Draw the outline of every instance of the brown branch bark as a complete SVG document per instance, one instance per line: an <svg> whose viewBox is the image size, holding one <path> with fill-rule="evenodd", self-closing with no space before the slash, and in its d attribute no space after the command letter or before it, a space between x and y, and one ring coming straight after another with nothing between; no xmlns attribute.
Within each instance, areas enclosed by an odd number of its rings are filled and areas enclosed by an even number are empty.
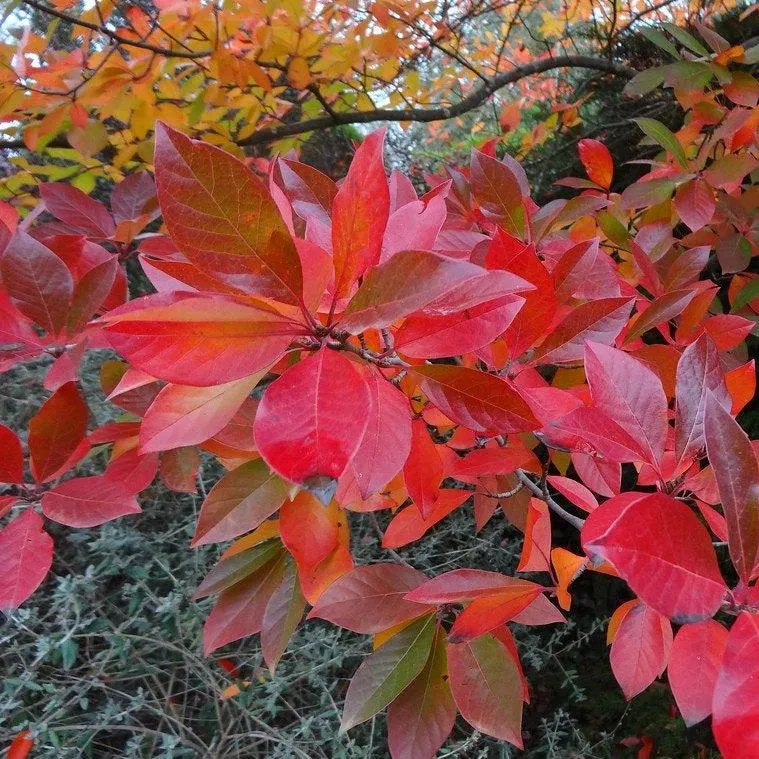
<svg viewBox="0 0 759 759"><path fill-rule="evenodd" d="M424 123L446 120L460 116L480 106L496 91L519 80L555 69L570 68L581 68L599 71L630 79L637 73L634 68L602 58L579 55L565 55L540 59L504 72L492 78L487 85L483 85L454 105L428 108L390 109L378 109L354 112L339 112L303 121L264 128L235 143L243 147L269 143L283 138L343 125L410 121ZM0 149L24 149L23 140L0 141ZM60 138L49 142L49 147L68 147L68 143Z"/></svg>

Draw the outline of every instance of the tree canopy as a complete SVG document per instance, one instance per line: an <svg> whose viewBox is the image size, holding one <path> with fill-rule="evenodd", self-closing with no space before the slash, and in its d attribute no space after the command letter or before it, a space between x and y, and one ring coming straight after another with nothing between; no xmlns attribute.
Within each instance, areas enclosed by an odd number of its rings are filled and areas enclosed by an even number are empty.
<svg viewBox="0 0 759 759"><path fill-rule="evenodd" d="M682 26L733 5L732 0L693 3L688 0L555 0L549 3L530 0L414 0L410 2L326 2L322 0L245 0L224 3L201 0L160 0L130 3L102 0L83 4L70 0L23 0L6 13L7 36L0 48L0 143L18 169L4 183L4 196L26 193L42 180L66 180L89 192L100 175L114 181L152 161L152 131L156 119L238 154L253 146L274 143L283 152L310 132L343 124L438 122L458 117L488 102L498 109L504 130L518 120L522 101L569 101L563 120L577 118L565 74L569 68L589 69L607 77L628 79L635 74L635 62L620 57L619 41L630 29L656 21ZM12 152L29 150L56 160L43 164Z"/></svg>

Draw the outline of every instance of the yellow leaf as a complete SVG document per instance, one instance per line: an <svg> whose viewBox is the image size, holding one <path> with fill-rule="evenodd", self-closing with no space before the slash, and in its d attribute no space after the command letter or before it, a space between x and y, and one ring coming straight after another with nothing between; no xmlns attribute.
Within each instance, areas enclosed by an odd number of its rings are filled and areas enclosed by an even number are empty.
<svg viewBox="0 0 759 759"><path fill-rule="evenodd" d="M288 80L293 87L297 89L304 89L310 84L312 80L307 61L301 57L295 57L290 60L287 72Z"/></svg>

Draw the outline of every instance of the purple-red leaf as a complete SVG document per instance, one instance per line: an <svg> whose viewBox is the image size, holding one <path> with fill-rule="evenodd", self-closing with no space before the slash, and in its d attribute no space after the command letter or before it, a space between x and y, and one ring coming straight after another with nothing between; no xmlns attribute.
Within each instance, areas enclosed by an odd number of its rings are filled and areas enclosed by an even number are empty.
<svg viewBox="0 0 759 759"><path fill-rule="evenodd" d="M592 341L608 345L613 343L626 323L633 305L633 300L623 297L596 300L576 307L548 336L537 350L535 361L542 364L579 362L583 358L585 342Z"/></svg>
<svg viewBox="0 0 759 759"><path fill-rule="evenodd" d="M750 440L738 423L712 394L707 395L704 429L708 456L717 484L727 527L730 556L741 579L746 582L756 574L757 560L759 556L759 466Z"/></svg>
<svg viewBox="0 0 759 759"><path fill-rule="evenodd" d="M58 333L65 325L73 290L73 279L65 263L46 246L20 230L12 238L0 260L0 277L13 303L19 311L53 335Z"/></svg>
<svg viewBox="0 0 759 759"><path fill-rule="evenodd" d="M445 635L443 630L438 624L427 663L420 673L389 706L387 715L388 745L392 759L433 759L450 733L456 717L456 708L449 684Z"/></svg>
<svg viewBox="0 0 759 759"><path fill-rule="evenodd" d="M509 742L522 749L521 725L523 702L523 687L520 669L513 655L499 639L489 634L464 643L454 644L449 643L447 648L450 685L456 705L463 718L473 727L483 733Z"/></svg>
<svg viewBox="0 0 759 759"><path fill-rule="evenodd" d="M422 573L404 565L385 563L381 563L355 568L338 579L325 591L309 614L308 618L320 618L355 632L366 634L374 634L424 614L429 608L424 602L414 602L405 599L409 591L424 583L426 578Z"/></svg>
<svg viewBox="0 0 759 759"><path fill-rule="evenodd" d="M618 349L596 343L587 343L585 351L585 370L593 397L594 406L600 409L635 439L647 454L646 461L658 470L665 448L668 430L668 403L660 380L647 366Z"/></svg>

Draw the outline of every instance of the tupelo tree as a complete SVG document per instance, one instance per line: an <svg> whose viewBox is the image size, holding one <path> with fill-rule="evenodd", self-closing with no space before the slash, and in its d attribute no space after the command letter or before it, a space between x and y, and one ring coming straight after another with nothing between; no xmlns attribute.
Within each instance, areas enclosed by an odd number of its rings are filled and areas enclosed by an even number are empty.
<svg viewBox="0 0 759 759"><path fill-rule="evenodd" d="M665 672L687 725L712 716L715 739L726 758L748 759L759 754L759 478L756 447L734 418L755 396L755 367L745 348L759 312L759 287L750 267L757 250L757 82L744 66L752 56L703 27L703 42L678 29L674 42L691 50L689 58L635 75L630 92L668 85L687 113L677 135L654 119L638 118L638 127L661 150L644 176L618 193L610 191L615 166L603 143L587 139L577 145L587 176L561 180L579 194L539 207L530 197L526 175L511 157L497 158L493 140L472 153L470 166L428 178L431 189L420 197L403 174L385 175L382 130L367 135L341 184L290 158L273 159L263 182L238 158L161 123L156 127L154 174L133 173L114 188L108 207L66 183L41 184L41 202L55 222L0 205L0 369L49 355L44 387L50 394L22 433L1 425L0 608L17 608L45 580L54 556L45 520L79 529L141 511L137 497L158 474L171 489L193 493L203 451L227 470L203 501L192 544L230 543L193 597L217 597L204 629L205 654L255 633L272 672L304 614L374 637L374 650L355 672L346 695L341 729L347 730L387 708L389 750L394 759L429 759L446 740L458 712L474 729L521 747L521 716L530 694L508 624L563 624L572 604L571 583L586 571L616 576L634 595L609 620L610 665L626 697L633 698ZM518 572L542 573L544 583L463 567L428 578L393 551L421 538L452 512L472 502L478 530L499 510L525 534ZM93 431L77 377L84 352L110 347L124 359L102 362L101 387L122 415ZM354 567L349 538L352 513L392 510L382 543L391 561ZM122 262L135 254L156 293L128 301ZM576 532L581 554L551 542L557 520ZM92 448L107 450L109 460L100 475L78 473ZM142 231L161 214L162 233Z"/></svg>

